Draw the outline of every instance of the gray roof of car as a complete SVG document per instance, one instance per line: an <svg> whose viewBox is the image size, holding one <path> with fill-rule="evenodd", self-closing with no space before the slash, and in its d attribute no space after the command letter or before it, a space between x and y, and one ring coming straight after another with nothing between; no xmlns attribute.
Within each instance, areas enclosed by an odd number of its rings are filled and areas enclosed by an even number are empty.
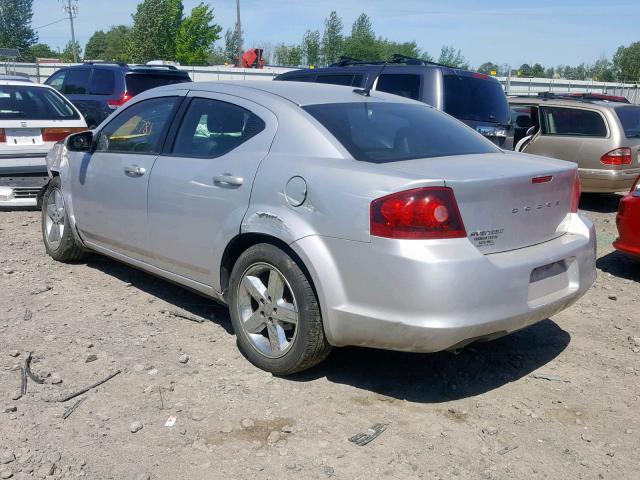
<svg viewBox="0 0 640 480"><path fill-rule="evenodd" d="M629 104L617 102L613 102L593 100L575 100L563 98L552 98L530 97L510 97L508 100L510 104L539 105L543 105L585 108L593 107L607 109L619 107L628 106Z"/></svg>
<svg viewBox="0 0 640 480"><path fill-rule="evenodd" d="M287 100L300 106L331 103L345 103L365 101L375 101L422 104L413 100L394 95L381 92L371 91L369 97L355 93L353 87L305 82L289 82L249 80L240 80L236 81L223 81L197 82L165 86L158 89L168 89L183 88L194 91L205 91L223 93L238 96L249 99L258 99L268 94L276 98Z"/></svg>

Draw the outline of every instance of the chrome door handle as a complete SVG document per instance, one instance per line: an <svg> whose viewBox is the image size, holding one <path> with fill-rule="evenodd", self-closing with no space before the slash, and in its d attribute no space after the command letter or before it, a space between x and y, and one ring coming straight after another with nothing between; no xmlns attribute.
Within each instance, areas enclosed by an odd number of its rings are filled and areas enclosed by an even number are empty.
<svg viewBox="0 0 640 480"><path fill-rule="evenodd" d="M127 175L132 176L141 176L145 174L146 172L146 168L135 165L130 165L132 166L125 166L124 170Z"/></svg>
<svg viewBox="0 0 640 480"><path fill-rule="evenodd" d="M238 176L233 175L224 173L226 174L220 175L216 175L213 179L215 184L220 184L234 186L241 186L243 183L243 178Z"/></svg>

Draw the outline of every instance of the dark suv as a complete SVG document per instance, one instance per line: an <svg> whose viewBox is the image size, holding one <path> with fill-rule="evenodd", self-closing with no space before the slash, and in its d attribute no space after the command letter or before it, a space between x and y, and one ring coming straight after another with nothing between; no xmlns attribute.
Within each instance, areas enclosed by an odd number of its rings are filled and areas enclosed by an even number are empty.
<svg viewBox="0 0 640 480"><path fill-rule="evenodd" d="M326 83L378 90L418 100L433 106L457 118L488 138L502 148L513 149L513 132L510 122L510 111L507 98L501 85L497 80L486 75L395 54L389 62L368 62L345 58L338 63L325 68L297 70L278 75L274 80Z"/></svg>
<svg viewBox="0 0 640 480"><path fill-rule="evenodd" d="M187 72L179 70L174 66L158 65L151 66L147 65L137 66L120 63L107 63L89 62L84 64L61 69L52 74L45 82L66 96L80 111L84 117L89 128L93 128L99 124L121 105L134 96L146 90L163 85L192 81Z"/></svg>

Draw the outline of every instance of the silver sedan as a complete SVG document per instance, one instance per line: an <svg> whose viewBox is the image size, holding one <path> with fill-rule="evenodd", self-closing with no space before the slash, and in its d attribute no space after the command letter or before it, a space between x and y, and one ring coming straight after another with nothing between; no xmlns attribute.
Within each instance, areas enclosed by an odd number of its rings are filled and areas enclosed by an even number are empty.
<svg viewBox="0 0 640 480"><path fill-rule="evenodd" d="M353 345L418 352L460 349L471 342L496 338L536 323L568 307L586 292L595 279L595 236L592 222L576 212L580 190L574 163L502 151L462 123L427 105L387 94L321 84L247 81L185 84L162 87L137 96L91 132L72 135L49 154L50 182L44 195L42 223L44 243L49 254L59 261L75 261L90 251L101 253L182 285L228 305L240 349L256 366L278 374L288 374L308 368L325 359L332 346Z"/></svg>

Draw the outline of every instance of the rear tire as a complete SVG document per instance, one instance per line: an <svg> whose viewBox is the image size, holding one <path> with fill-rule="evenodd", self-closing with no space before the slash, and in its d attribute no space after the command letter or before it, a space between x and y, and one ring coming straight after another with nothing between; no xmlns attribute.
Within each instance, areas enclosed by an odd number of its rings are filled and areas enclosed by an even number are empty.
<svg viewBox="0 0 640 480"><path fill-rule="evenodd" d="M87 253L76 241L71 230L65 205L61 187L61 182L59 177L54 177L48 185L42 199L42 208L41 223L43 240L47 253L55 260L62 262L69 262L76 261L85 257Z"/></svg>
<svg viewBox="0 0 640 480"><path fill-rule="evenodd" d="M278 375L289 375L313 367L326 358L331 349L325 337L319 305L314 291L305 274L290 256L275 246L263 243L252 246L239 257L232 270L229 289L229 305L231 321L236 334L239 350L257 367Z"/></svg>

